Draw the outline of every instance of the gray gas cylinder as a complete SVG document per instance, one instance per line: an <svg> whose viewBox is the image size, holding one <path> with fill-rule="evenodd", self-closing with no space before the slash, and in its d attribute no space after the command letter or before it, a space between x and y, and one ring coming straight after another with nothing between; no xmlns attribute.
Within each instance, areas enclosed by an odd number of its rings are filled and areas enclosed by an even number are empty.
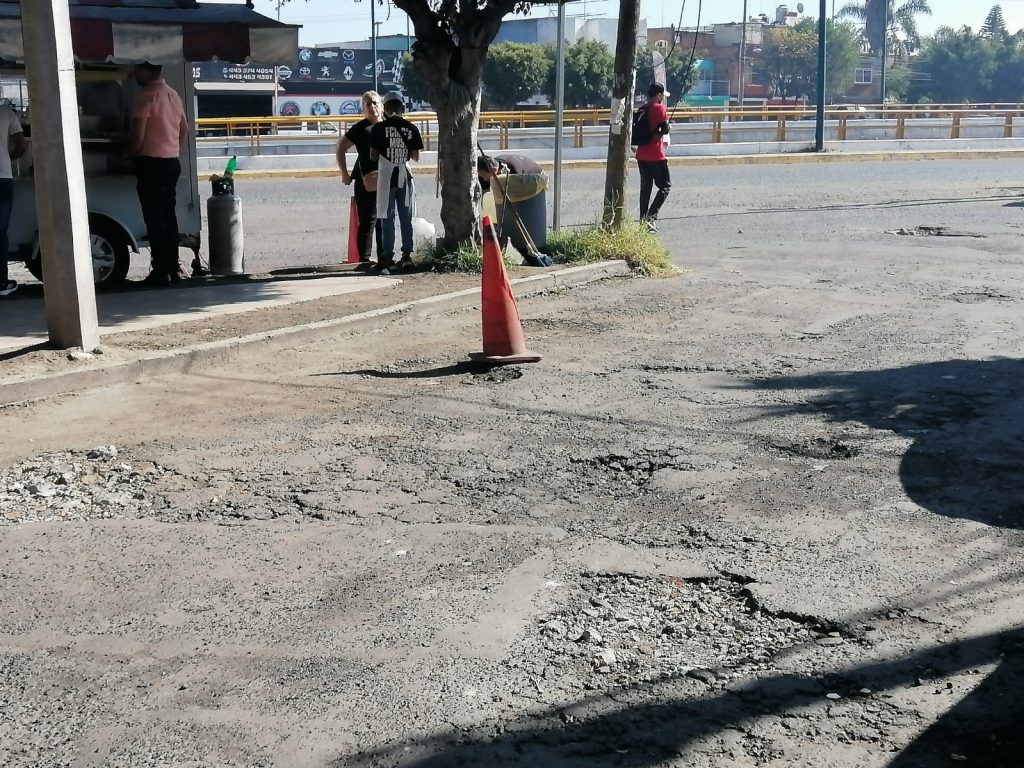
<svg viewBox="0 0 1024 768"><path fill-rule="evenodd" d="M244 260L244 236L241 199L230 191L225 190L218 193L215 187L215 194L207 200L208 235L210 268L213 275L236 275L245 273Z"/></svg>

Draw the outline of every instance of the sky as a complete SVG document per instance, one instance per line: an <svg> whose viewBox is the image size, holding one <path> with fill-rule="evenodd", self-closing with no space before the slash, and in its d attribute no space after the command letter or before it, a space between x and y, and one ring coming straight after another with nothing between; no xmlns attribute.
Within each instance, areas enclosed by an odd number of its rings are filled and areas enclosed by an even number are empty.
<svg viewBox="0 0 1024 768"><path fill-rule="evenodd" d="M303 25L300 35L300 44L310 45L368 38L370 33L370 0L290 0L281 6L281 21ZM928 34L940 26L969 26L978 29L995 0L929 0L934 15L919 18L921 33ZM642 0L642 16L649 26L678 25L682 8L682 26L691 26L697 23L698 0L686 0L684 7L679 0ZM701 25L742 21L743 0L704 0ZM616 18L619 4L614 0L581 0L567 6L567 14ZM379 34L405 34L406 19L403 13L386 5L377 7L377 21L382 22ZM1011 32L1024 28L1024 0L1000 0L1006 25ZM778 0L747 0L748 13L753 16L764 13L773 19L776 6L784 3ZM254 0L256 10L272 17L277 13L277 0ZM815 16L819 0L804 0L805 12ZM539 6L531 15L538 16L553 15L553 9ZM241 4L245 0L204 0ZM835 0L836 10L846 5L846 0ZM826 8L832 13L833 0L827 0ZM796 1L785 3L795 10Z"/></svg>

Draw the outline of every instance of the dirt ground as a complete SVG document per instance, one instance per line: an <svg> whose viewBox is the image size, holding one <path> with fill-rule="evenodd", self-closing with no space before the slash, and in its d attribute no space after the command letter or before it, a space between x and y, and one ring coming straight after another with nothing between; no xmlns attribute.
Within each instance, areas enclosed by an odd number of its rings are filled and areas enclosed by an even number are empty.
<svg viewBox="0 0 1024 768"><path fill-rule="evenodd" d="M537 366L486 371L463 362L479 346L477 316L468 311L191 371L2 409L0 455L0 764L7 766L271 766L340 768L350 766L857 766L1014 768L1022 755L1024 451L1024 268L1020 259L1018 193L999 164L913 164L881 169L872 181L852 167L760 169L771 182L725 178L730 197L680 191L661 230L684 274L671 280L618 280L529 299L520 306L530 346L546 356ZM835 191L836 173L859 182Z"/></svg>

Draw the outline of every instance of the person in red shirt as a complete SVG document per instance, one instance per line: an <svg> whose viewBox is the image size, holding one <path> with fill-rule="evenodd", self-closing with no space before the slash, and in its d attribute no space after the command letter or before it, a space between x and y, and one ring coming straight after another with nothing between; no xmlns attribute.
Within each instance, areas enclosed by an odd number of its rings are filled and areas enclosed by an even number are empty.
<svg viewBox="0 0 1024 768"><path fill-rule="evenodd" d="M656 222L660 210L667 198L671 189L670 173L665 151L666 138L669 133L669 116L663 101L668 95L663 84L655 82L651 84L648 90L648 100L644 108L649 123L651 137L649 141L636 147L636 158L640 174L640 218L651 232L657 232ZM656 186L658 190L652 203L651 199L652 189Z"/></svg>

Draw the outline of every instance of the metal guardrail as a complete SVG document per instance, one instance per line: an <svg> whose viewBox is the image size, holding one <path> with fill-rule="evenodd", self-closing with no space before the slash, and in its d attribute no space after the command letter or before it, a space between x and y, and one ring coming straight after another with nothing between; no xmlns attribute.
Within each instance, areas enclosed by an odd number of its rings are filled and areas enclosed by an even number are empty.
<svg viewBox="0 0 1024 768"><path fill-rule="evenodd" d="M964 119L1001 117L1004 121L1003 137L1013 138L1016 121L1024 115L1024 104L986 104L843 105L826 108L826 120L837 122L837 139L845 142L850 123L863 127L872 127L871 120L895 121L896 139L905 139L908 121L924 119L949 119L951 140L961 138ZM199 142L222 142L226 139L247 141L251 155L259 155L266 144L284 143L323 142L325 137L339 137L352 125L362 119L361 114L352 116L253 118L203 118L195 122ZM748 130L764 130L763 123L776 122L776 141L784 142L792 123L805 121L814 117L814 106L771 107L759 106L722 108L690 108L670 110L672 122L711 124L711 143L722 143L725 124L732 131L745 129L744 122L760 122L760 126L750 126ZM479 128L497 138L500 150L509 150L513 131L531 128L540 129L548 128L553 139L556 118L554 110L485 112L480 116ZM571 138L575 148L583 148L588 127L609 125L609 112L605 110L565 110L563 134ZM435 113L411 113L405 117L419 127L427 152L437 147L437 119Z"/></svg>

